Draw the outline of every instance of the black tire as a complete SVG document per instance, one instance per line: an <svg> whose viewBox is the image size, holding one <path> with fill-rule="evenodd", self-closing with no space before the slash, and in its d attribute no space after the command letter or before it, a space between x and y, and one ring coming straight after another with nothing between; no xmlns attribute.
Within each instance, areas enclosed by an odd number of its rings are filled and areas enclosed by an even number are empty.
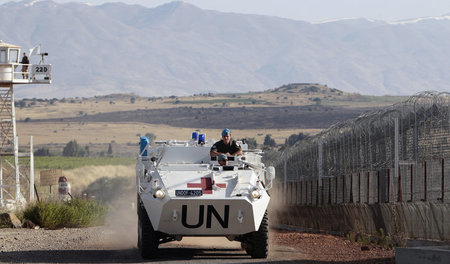
<svg viewBox="0 0 450 264"><path fill-rule="evenodd" d="M158 233L154 231L153 227L149 218L142 204L139 204L138 211L138 247L142 258L147 259L152 259L157 257L159 242L159 238Z"/></svg>
<svg viewBox="0 0 450 264"><path fill-rule="evenodd" d="M249 234L245 242L242 242L241 245L252 258L267 258L268 254L269 239L268 234L268 214L266 210L260 226L258 230Z"/></svg>

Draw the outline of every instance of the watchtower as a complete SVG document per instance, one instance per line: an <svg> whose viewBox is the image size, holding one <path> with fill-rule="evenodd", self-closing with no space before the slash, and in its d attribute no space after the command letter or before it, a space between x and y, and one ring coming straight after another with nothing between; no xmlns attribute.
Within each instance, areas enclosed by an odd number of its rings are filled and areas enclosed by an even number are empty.
<svg viewBox="0 0 450 264"><path fill-rule="evenodd" d="M27 64L23 57L26 54L21 54L21 47L19 46L6 43L0 40L0 207L4 206L4 193L11 200L17 203L24 199L20 191L20 181L18 144L18 140L16 130L14 97L14 91L13 86L16 84L51 84L51 64L45 64L44 59L48 54L40 52L40 45L32 49L30 56L33 55L40 55L42 60L37 64L31 64L29 60ZM13 173L8 175L4 178L3 171L5 160L3 159L8 156L14 156L14 165L10 164L13 169ZM34 199L34 179L30 176L30 199ZM32 152L32 147L30 153L30 166L32 167ZM30 174L32 174L33 168L30 168ZM33 142L30 142L31 147Z"/></svg>

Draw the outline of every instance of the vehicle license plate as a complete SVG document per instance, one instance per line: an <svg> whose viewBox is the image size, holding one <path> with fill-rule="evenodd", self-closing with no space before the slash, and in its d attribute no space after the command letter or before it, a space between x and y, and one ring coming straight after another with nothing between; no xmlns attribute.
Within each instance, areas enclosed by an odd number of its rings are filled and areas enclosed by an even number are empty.
<svg viewBox="0 0 450 264"><path fill-rule="evenodd" d="M178 196L202 196L202 190L175 190L175 195Z"/></svg>

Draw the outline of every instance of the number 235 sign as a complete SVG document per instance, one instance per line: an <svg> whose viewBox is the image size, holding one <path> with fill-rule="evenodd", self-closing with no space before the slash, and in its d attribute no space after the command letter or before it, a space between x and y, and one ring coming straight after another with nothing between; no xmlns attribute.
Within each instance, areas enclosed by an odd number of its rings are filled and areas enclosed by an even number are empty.
<svg viewBox="0 0 450 264"><path fill-rule="evenodd" d="M34 74L38 75L41 74L47 75L51 73L51 65L45 65L41 64L39 65L32 65L32 69L31 73Z"/></svg>

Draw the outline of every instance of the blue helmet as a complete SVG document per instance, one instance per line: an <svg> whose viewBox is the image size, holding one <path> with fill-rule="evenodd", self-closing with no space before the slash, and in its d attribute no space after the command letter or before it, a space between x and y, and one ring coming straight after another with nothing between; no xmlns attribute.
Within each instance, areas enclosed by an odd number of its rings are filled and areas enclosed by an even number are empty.
<svg viewBox="0 0 450 264"><path fill-rule="evenodd" d="M222 136L225 136L230 134L231 133L230 129L226 128L222 131Z"/></svg>
<svg viewBox="0 0 450 264"><path fill-rule="evenodd" d="M224 154L220 154L218 157L218 161L223 160L228 160L227 156Z"/></svg>

